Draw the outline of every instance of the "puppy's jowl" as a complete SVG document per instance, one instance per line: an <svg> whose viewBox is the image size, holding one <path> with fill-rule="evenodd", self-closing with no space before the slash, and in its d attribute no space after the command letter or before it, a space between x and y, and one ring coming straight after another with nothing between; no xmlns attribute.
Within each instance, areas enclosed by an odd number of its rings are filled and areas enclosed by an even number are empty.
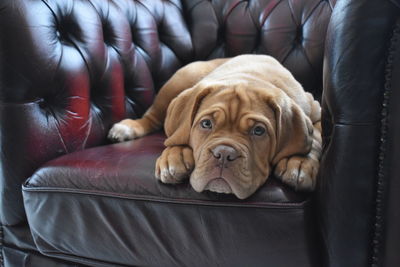
<svg viewBox="0 0 400 267"><path fill-rule="evenodd" d="M165 142L166 147L157 161L155 174L158 179L165 183L179 183L188 178L194 190L199 192L206 190L222 193L232 193L241 199L247 198L265 182L271 171L285 183L298 190L310 191L315 187L321 149L320 106L309 93L305 92L288 70L272 57L261 55L244 55L229 59L219 59L189 64L181 69L162 87L153 104L141 119L135 120L126 119L114 125L109 133L109 138L118 141L122 141L141 137L164 127L167 138Z"/></svg>

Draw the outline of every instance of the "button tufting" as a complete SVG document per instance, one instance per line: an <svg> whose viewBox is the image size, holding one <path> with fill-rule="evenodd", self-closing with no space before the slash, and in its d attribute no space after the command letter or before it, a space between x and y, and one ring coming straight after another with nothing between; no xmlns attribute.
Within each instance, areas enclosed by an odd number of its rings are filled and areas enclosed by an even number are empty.
<svg viewBox="0 0 400 267"><path fill-rule="evenodd" d="M56 35L59 41L64 41L66 40L68 35L66 33L65 28L62 24L56 31Z"/></svg>
<svg viewBox="0 0 400 267"><path fill-rule="evenodd" d="M110 24L103 23L102 27L103 29L103 40L105 44L110 45L111 45L112 41L112 31L109 25Z"/></svg>
<svg viewBox="0 0 400 267"><path fill-rule="evenodd" d="M303 39L303 29L300 25L297 29L296 33L295 42L300 43L302 43Z"/></svg>
<svg viewBox="0 0 400 267"><path fill-rule="evenodd" d="M70 41L72 36L79 39L81 35L81 30L76 21L72 20L74 19L70 17L63 17L60 21L59 25L57 25L56 30L56 34L59 40L62 41Z"/></svg>
<svg viewBox="0 0 400 267"><path fill-rule="evenodd" d="M39 108L44 109L45 109L47 105L46 104L45 100L44 99L40 99L38 102Z"/></svg>

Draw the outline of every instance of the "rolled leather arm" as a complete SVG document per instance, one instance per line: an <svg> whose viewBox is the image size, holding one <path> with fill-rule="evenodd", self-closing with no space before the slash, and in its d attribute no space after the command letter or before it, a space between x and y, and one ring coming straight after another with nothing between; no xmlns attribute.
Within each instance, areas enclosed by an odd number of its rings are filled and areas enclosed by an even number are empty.
<svg viewBox="0 0 400 267"><path fill-rule="evenodd" d="M338 1L332 16L327 35L324 68L324 83L322 104L323 114L323 135L324 143L317 197L319 222L326 253L323 266L399 266L399 256L394 254L393 248L399 247L399 241L394 239L390 234L399 233L399 212L394 213L393 203L399 203L399 190L400 182L398 178L400 170L393 160L398 159L400 136L395 134L400 126L395 117L399 110L400 94L394 90L399 84L400 63L397 54L399 27L397 21L399 12L398 4L390 1L356 0L352 1Z"/></svg>

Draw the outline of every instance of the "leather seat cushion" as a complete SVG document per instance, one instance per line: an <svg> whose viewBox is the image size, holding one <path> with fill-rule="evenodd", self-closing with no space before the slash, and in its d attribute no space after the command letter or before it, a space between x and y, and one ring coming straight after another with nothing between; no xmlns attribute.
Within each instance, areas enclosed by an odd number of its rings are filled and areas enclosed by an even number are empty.
<svg viewBox="0 0 400 267"><path fill-rule="evenodd" d="M163 149L164 134L158 133L137 140L87 149L62 156L49 162L35 172L33 176L27 180L23 187L24 204L32 234L38 249L44 254L85 264L99 266L133 265L138 266L263 266L267 258L269 266L312 266L316 261L316 250L315 233L309 196L295 192L271 178L252 196L245 200L240 200L231 195L195 192L188 183L176 185L165 185L154 179L154 164Z"/></svg>

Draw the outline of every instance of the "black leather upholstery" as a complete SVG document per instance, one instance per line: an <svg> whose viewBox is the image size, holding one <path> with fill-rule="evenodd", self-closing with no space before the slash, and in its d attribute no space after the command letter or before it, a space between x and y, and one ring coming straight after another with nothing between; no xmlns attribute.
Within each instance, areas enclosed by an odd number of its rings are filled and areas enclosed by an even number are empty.
<svg viewBox="0 0 400 267"><path fill-rule="evenodd" d="M380 266L391 267L400 266L398 233L400 218L397 206L400 190L398 162L398 74L399 2L395 0L328 0L212 0L1 0L0 5L0 228L1 263L6 266L74 266L85 264L94 266L141 265L159 265L160 261L176 267L187 263L232 266L251 263L255 266ZM219 199L212 195L196 195L185 187L170 188L158 187L154 180L144 188L141 184L151 178L151 167L161 148L162 135L155 135L143 140L141 148L132 154L117 149L126 145L109 145L105 137L110 126L124 117L140 117L152 102L157 91L178 68L192 61L234 56L246 53L270 54L280 60L315 98L322 99L324 147L315 202L310 201L310 195L297 194L271 179L256 196L258 208L233 205L231 199ZM106 165L119 157L126 169ZM92 228L91 214L104 217ZM158 232L164 218L169 227L162 233ZM41 255L39 251L51 256L79 263L67 262ZM156 248L158 258L153 260L148 255ZM137 175L124 180L133 167ZM203 224L193 221L199 214L204 218ZM177 195L191 204L176 203ZM179 249L193 248L179 257ZM143 200L132 198L139 193L147 197ZM98 158L98 163L89 161L88 156ZM164 202L149 201L149 194L153 197ZM109 184L105 175L116 178ZM195 245L190 244L200 239L205 242ZM243 231L246 237L232 234ZM62 213L62 208L76 217ZM148 249L137 250L139 244ZM320 231L321 241L315 236ZM25 182L23 199L21 189ZM129 160L136 160L130 167ZM121 197L122 192L130 197Z"/></svg>
<svg viewBox="0 0 400 267"><path fill-rule="evenodd" d="M25 220L21 196L18 192L21 184L38 166L59 155L104 143L105 136L112 123L125 117L140 116L151 103L155 92L178 68L192 61L250 53L267 53L277 58L287 66L307 89L321 97L322 63L325 33L333 3L319 0L307 1L182 1L115 1L57 0L47 1L5 0L0 3L1 42L0 73L1 98L3 103L2 120L11 120L6 129L30 126L28 131L19 130L18 139L34 144L31 152L26 145L7 148L7 144L16 144L14 133L2 130L2 141L7 151L18 151L15 157L26 157L30 158L17 167L12 162L18 161L7 156L2 163L6 172L1 180L6 189L1 198L3 203L4 224L15 224ZM35 116L27 121L12 118L16 116L26 117L25 111Z"/></svg>
<svg viewBox="0 0 400 267"><path fill-rule="evenodd" d="M196 193L188 183L177 185L166 185L154 180L154 162L163 149L164 135L156 134L133 141L112 145L98 147L72 153L49 162L37 171L26 183L23 188L24 200L30 227L38 249L44 254L76 261L95 266L102 262L133 266L264 266L265 262L274 266L318 266L315 252L319 249L316 240L315 224L307 195L297 194L272 179L250 198L242 201L231 195L227 195ZM45 216L47 223L42 223Z"/></svg>

